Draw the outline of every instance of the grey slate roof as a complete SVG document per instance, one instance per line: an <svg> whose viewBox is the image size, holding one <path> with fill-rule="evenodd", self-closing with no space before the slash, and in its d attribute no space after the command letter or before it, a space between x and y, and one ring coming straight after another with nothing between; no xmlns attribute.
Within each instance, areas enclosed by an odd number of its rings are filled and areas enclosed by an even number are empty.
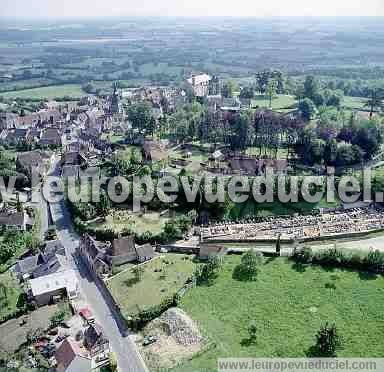
<svg viewBox="0 0 384 372"><path fill-rule="evenodd" d="M23 212L18 212L14 213L5 211L6 212L0 212L0 225L11 226L23 226L24 224L24 219L25 217Z"/></svg>
<svg viewBox="0 0 384 372"><path fill-rule="evenodd" d="M136 250L138 258L153 258L155 254L153 247L149 244L145 244L141 246L136 246Z"/></svg>

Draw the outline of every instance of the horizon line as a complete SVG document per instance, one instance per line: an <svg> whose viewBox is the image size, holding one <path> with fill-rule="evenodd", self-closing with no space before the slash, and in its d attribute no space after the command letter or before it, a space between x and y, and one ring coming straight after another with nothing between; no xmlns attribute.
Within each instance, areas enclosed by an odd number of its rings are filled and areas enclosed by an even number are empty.
<svg viewBox="0 0 384 372"><path fill-rule="evenodd" d="M209 18L227 18L225 19L247 18L251 19L256 18L260 19L267 18L274 18L278 19L291 18L309 18L313 19L318 18L331 18L335 19L340 18L353 18L357 19L366 18L384 18L384 15L312 15L149 15L117 15L113 14L111 15L70 15L66 16L58 15L41 15L37 16L13 15L3 15L1 20L10 19L38 20L55 19L55 20L62 19L108 19L113 18L117 19L140 18L165 18L169 19L174 18L192 19Z"/></svg>

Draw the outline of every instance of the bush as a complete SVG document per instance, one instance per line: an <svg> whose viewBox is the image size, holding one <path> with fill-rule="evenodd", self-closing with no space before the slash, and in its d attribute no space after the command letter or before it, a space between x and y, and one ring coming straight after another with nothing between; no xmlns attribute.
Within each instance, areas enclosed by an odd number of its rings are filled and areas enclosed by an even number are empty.
<svg viewBox="0 0 384 372"><path fill-rule="evenodd" d="M302 248L295 248L293 254L292 258L296 261L300 263L310 263L312 259L313 255L312 249L309 247L306 246Z"/></svg>
<svg viewBox="0 0 384 372"><path fill-rule="evenodd" d="M327 322L324 326L322 326L316 336L315 355L313 356L324 357L336 357L336 351L340 348L342 343L335 324L330 325L329 326Z"/></svg>
<svg viewBox="0 0 384 372"><path fill-rule="evenodd" d="M117 238L117 234L111 229L107 229L103 230L95 230L95 236L96 240L103 241L111 241L116 238Z"/></svg>
<svg viewBox="0 0 384 372"><path fill-rule="evenodd" d="M63 309L59 309L51 316L50 321L53 327L57 326L58 325L64 321L66 314L64 310Z"/></svg>
<svg viewBox="0 0 384 372"><path fill-rule="evenodd" d="M196 271L194 275L195 279L197 285L211 285L213 281L217 276L219 270L221 266L221 262L219 258L215 257L213 257L209 259L207 263L199 266Z"/></svg>
<svg viewBox="0 0 384 372"><path fill-rule="evenodd" d="M236 266L233 273L233 277L238 280L256 280L258 272L258 267L262 261L262 254L251 249L242 255L241 262L238 266Z"/></svg>
<svg viewBox="0 0 384 372"><path fill-rule="evenodd" d="M147 309L143 310L136 314L127 321L128 327L135 331L139 331L148 323L152 320L160 316L164 312L170 308L178 305L179 297L177 293L174 296L166 298L158 305L153 306Z"/></svg>
<svg viewBox="0 0 384 372"><path fill-rule="evenodd" d="M374 272L380 273L384 273L384 253L381 252L377 250L376 251L372 251L368 253L367 257L364 258L364 264L366 267L370 267Z"/></svg>
<svg viewBox="0 0 384 372"><path fill-rule="evenodd" d="M112 372L118 371L117 358L115 353L114 352L110 352L109 355L109 367Z"/></svg>

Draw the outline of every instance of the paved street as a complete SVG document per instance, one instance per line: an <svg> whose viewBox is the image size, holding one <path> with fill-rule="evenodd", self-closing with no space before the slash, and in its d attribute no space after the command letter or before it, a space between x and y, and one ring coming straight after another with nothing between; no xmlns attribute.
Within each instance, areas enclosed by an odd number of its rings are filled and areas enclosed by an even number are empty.
<svg viewBox="0 0 384 372"><path fill-rule="evenodd" d="M124 372L143 371L148 371L141 357L132 341L127 333L123 324L119 324L118 317L113 314L113 307L103 295L102 291L91 278L87 269L78 258L76 260L74 254L79 244L79 237L73 229L70 215L64 203L64 202L50 204L53 222L57 225L58 236L65 248L67 256L75 270L77 271L82 294L90 306L98 322L103 328L106 335L110 341L111 346L113 350L117 355L119 370ZM52 173L52 175L57 175L58 169L58 162L55 162Z"/></svg>

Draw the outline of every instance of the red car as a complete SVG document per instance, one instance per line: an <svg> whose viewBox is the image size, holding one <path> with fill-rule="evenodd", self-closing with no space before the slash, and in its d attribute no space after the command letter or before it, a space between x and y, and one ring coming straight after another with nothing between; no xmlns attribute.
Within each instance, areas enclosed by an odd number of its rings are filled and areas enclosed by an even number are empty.
<svg viewBox="0 0 384 372"><path fill-rule="evenodd" d="M79 315L85 320L90 323L93 323L94 321L95 320L93 315L89 308L86 307L79 310Z"/></svg>

